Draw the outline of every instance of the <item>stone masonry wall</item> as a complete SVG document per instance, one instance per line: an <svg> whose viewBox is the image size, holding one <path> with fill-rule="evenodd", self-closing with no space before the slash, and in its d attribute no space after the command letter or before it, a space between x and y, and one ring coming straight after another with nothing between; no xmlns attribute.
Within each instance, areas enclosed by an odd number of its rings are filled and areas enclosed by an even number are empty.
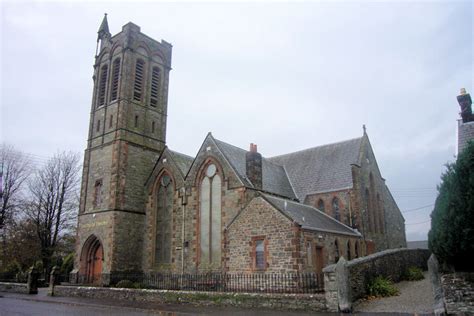
<svg viewBox="0 0 474 316"><path fill-rule="evenodd" d="M146 189L147 193L146 218L144 243L143 262L143 269L148 272L155 271L181 273L182 269L182 261L184 241L182 238L183 226L183 210L188 207L182 204L182 194L181 189L186 185L180 171L174 163L169 151L165 150L160 160L156 166ZM174 189L172 219L172 234L171 257L171 263L159 265L155 264L155 246L157 229L156 224L156 206L158 202L157 198L157 194L161 177L165 173L171 176Z"/></svg>
<svg viewBox="0 0 474 316"><path fill-rule="evenodd" d="M20 293L21 294L28 294L28 289L27 284L19 283L0 282L0 292Z"/></svg>
<svg viewBox="0 0 474 316"><path fill-rule="evenodd" d="M330 264L335 263L336 251L335 242L338 241L339 257L343 256L344 258L348 258L348 250L350 253L350 258L356 258L364 255L362 251L365 247L363 241L358 238L340 234L333 234L322 232L304 230L301 240L301 256L303 263L304 271L311 272L316 272L316 259L315 253L316 247L321 247L323 255L323 263L322 268ZM311 266L309 263L310 261L308 253L308 243L310 243L312 248L311 249L313 257L312 260L313 262Z"/></svg>
<svg viewBox="0 0 474 316"><path fill-rule="evenodd" d="M350 200L350 190L343 190L341 191L337 191L321 193L318 193L306 196L304 203L312 206L324 212L331 217L336 218L335 213L333 206L333 199L337 197L339 201L340 219L341 222L349 226L351 222ZM319 209L319 201L322 200L324 204L324 209Z"/></svg>
<svg viewBox="0 0 474 316"><path fill-rule="evenodd" d="M290 273L297 272L301 265L299 249L299 230L293 224L291 220L277 210L260 196L252 200L248 205L229 227L226 235L227 247L226 259L228 272L245 273L255 272L253 261L253 238L258 237L264 238L266 251L266 269L261 272L272 273Z"/></svg>
<svg viewBox="0 0 474 316"><path fill-rule="evenodd" d="M99 299L128 300L136 301L145 303L150 302L164 304L188 304L198 306L230 306L242 308L248 308L254 310L260 308L286 310L293 310L322 312L326 311L326 304L324 294L280 294L234 293L202 292L159 290L130 289L114 288L81 287L67 286L55 286L55 296L83 297Z"/></svg>
<svg viewBox="0 0 474 316"><path fill-rule="evenodd" d="M474 315L474 272L457 272L441 275L441 285L443 289L447 315Z"/></svg>
<svg viewBox="0 0 474 316"><path fill-rule="evenodd" d="M462 122L462 120L458 120L458 154L464 150L470 140L474 141L474 121L465 123Z"/></svg>
<svg viewBox="0 0 474 316"><path fill-rule="evenodd" d="M396 282L400 281L401 277L405 270L410 267L414 266L427 270L427 261L430 255L429 250L423 249L409 249L403 248L401 249L393 249L387 250L349 261L345 263L348 273L348 278L346 281L350 290L349 298L345 298L352 302L365 296L367 284L373 279L378 276L382 276ZM326 297L328 301L328 306L338 306L337 302L330 301L336 299L341 300L334 292L338 292L338 287L341 286L341 279L336 274L336 265L334 264L324 268L325 278L325 285Z"/></svg>
<svg viewBox="0 0 474 316"><path fill-rule="evenodd" d="M185 260L186 272L193 273L197 272L218 271L225 272L225 229L230 222L243 208L247 203L250 192L244 188L242 183L218 148L215 144L212 138L208 136L203 143L186 178L187 183L191 188L191 194L188 199L186 217L185 240L189 242L189 247L185 256ZM220 267L215 266L213 267L201 265L200 260L199 228L200 222L200 184L205 168L210 163L215 163L219 173L222 177L222 188L221 195L222 199L221 210L221 249L222 259Z"/></svg>
<svg viewBox="0 0 474 316"><path fill-rule="evenodd" d="M350 201L353 208L353 212L361 219L357 221L361 224L356 226L363 234L365 238L375 241L375 251L379 251L393 247L406 246L405 230L392 229L392 226L400 227L404 225L403 217L398 207L388 191L385 181L382 177L373 151L367 136L364 136L360 156L361 166L353 166L353 200ZM369 200L366 199L366 189L369 193ZM371 174L373 179L371 182Z"/></svg>

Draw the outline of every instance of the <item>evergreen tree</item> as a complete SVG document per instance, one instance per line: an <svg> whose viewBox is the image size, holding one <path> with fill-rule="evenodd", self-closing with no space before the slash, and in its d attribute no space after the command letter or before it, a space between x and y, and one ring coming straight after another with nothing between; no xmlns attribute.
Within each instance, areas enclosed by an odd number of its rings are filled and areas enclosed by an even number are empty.
<svg viewBox="0 0 474 316"><path fill-rule="evenodd" d="M474 253L474 141L471 141L461 154L459 154L456 162L451 164L447 164L447 171L441 175L441 183L438 187L438 196L436 200L434 209L431 215L431 229L428 236L430 249L438 258L442 262L453 266L457 269L466 270L472 270L474 266L466 259Z"/></svg>

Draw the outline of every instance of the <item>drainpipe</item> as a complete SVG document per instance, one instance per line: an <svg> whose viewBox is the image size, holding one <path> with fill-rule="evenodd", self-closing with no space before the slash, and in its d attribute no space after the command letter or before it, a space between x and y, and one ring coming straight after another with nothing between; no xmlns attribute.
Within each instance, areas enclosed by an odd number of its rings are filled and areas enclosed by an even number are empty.
<svg viewBox="0 0 474 316"><path fill-rule="evenodd" d="M351 197L349 192L346 192L346 195L348 199L349 217L349 223L351 228L353 228L352 215L351 201Z"/></svg>
<svg viewBox="0 0 474 316"><path fill-rule="evenodd" d="M181 194L182 194L181 198L182 210L182 228L181 257L182 261L181 266L181 274L184 274L184 265L185 245L185 222L186 206L187 202L186 187L182 187L181 190Z"/></svg>

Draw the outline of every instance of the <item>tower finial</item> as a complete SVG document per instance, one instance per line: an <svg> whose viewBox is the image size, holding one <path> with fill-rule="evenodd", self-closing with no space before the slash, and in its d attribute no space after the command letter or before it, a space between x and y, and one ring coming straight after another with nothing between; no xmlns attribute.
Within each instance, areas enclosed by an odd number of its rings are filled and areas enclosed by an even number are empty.
<svg viewBox="0 0 474 316"><path fill-rule="evenodd" d="M362 127L363 129L363 134L366 135L366 126L364 123Z"/></svg>
<svg viewBox="0 0 474 316"><path fill-rule="evenodd" d="M104 13L104 17L98 31L98 37L97 41L101 40L107 37L110 37L111 35L109 31L109 28L107 18L107 13Z"/></svg>

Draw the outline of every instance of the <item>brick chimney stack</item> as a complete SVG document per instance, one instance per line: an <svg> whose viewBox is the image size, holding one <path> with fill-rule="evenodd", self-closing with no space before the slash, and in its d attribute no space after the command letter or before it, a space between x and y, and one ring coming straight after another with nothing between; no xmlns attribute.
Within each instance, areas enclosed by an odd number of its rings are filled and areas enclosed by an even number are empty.
<svg viewBox="0 0 474 316"><path fill-rule="evenodd" d="M257 152L257 145L252 143L250 145L250 151L246 153L246 173L247 177L252 183L256 189L262 189L262 176L263 172L262 165L262 155Z"/></svg>
<svg viewBox="0 0 474 316"><path fill-rule="evenodd" d="M461 88L460 95L457 96L457 100L459 105L461 108L461 115L463 123L474 121L474 117L472 113L472 107L471 109L472 102L471 97L469 93L467 93L465 88Z"/></svg>

